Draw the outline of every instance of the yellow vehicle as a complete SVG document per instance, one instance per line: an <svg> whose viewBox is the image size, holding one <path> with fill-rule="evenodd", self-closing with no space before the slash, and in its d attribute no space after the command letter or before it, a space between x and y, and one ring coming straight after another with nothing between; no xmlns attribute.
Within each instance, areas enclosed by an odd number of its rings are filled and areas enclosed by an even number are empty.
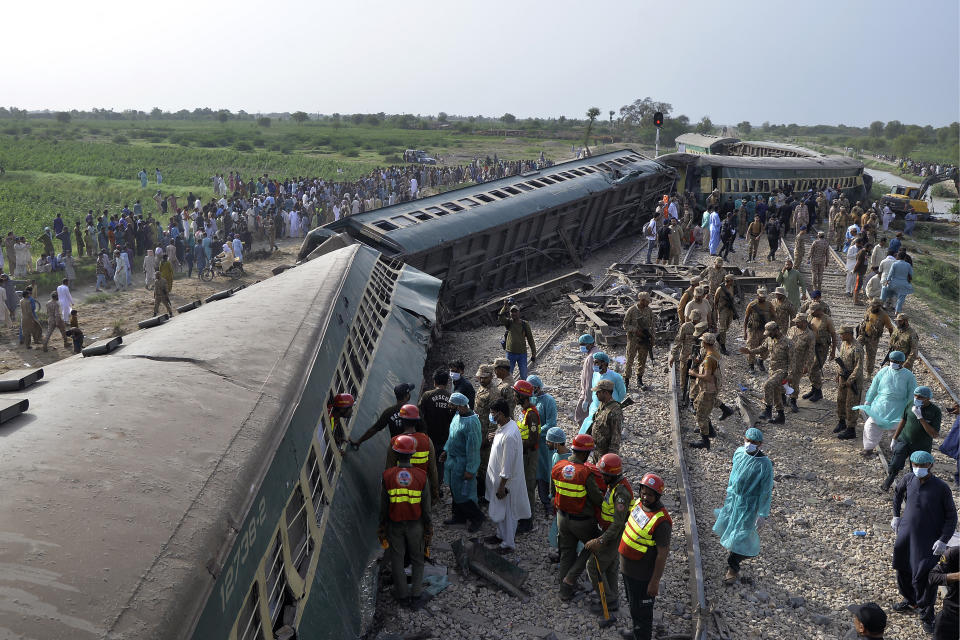
<svg viewBox="0 0 960 640"><path fill-rule="evenodd" d="M953 180L956 186L958 182L958 171L955 167L946 171L926 177L919 186L907 186L899 185L894 187L892 191L881 198L881 205L887 205L895 213L905 214L910 210L919 215L929 214L928 202L925 198L927 192L932 185L948 180ZM960 185L957 190L960 191Z"/></svg>

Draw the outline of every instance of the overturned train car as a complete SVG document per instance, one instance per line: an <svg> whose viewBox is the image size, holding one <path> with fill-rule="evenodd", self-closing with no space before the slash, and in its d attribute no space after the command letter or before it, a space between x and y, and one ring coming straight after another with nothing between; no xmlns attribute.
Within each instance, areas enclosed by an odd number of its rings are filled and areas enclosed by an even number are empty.
<svg viewBox="0 0 960 640"><path fill-rule="evenodd" d="M463 307L496 292L527 284L531 278L562 264L578 264L582 258L624 235L638 233L654 211L656 201L672 187L676 171L627 149L563 163L538 171L450 191L441 194L348 217L311 232L301 252L302 258L332 233L342 233L442 280L441 303L448 309Z"/></svg>
<svg viewBox="0 0 960 640"><path fill-rule="evenodd" d="M381 431L379 444L342 455L336 440L373 423L381 410L395 402L391 389L399 382L417 383L429 341L441 282L357 243L327 254L223 299L176 317L161 326L132 334L121 349L93 358L70 357L47 367L43 381L13 395L30 400L28 412L0 426L0 479L4 488L0 506L0 625L8 636L30 640L83 639L272 640L357 637L361 629L364 578L376 551L380 477L388 435ZM334 393L349 392L357 398L352 419L334 433L327 407Z"/></svg>

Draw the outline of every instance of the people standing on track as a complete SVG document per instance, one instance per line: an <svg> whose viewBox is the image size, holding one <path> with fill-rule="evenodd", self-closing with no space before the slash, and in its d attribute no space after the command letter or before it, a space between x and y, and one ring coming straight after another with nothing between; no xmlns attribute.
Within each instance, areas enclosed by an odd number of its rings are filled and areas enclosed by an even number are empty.
<svg viewBox="0 0 960 640"><path fill-rule="evenodd" d="M623 401L626 397L626 388L625 381L619 373L609 368L610 360L608 355L601 351L592 354L593 364L591 398L587 416L581 424L579 433L584 434L590 432L594 415L600 407L600 401L596 393L595 389L601 380L609 380L613 385L613 399L618 403Z"/></svg>
<svg viewBox="0 0 960 640"><path fill-rule="evenodd" d="M854 330L852 326L847 325L840 328L839 333L841 340L839 354L836 360L839 371L837 377L837 406L838 424L834 431L839 439L844 440L856 438L855 429L859 413L852 408L860 403L861 394L863 390L864 358L862 346L854 340Z"/></svg>
<svg viewBox="0 0 960 640"><path fill-rule="evenodd" d="M892 264L883 285L881 297L883 301L896 296L896 303L895 310L898 314L902 311L904 302L907 296L914 291L912 284L913 269L912 265L907 259L907 252L902 248L897 254L897 261Z"/></svg>
<svg viewBox="0 0 960 640"><path fill-rule="evenodd" d="M416 442L411 436L401 435L393 440L392 448L397 458L397 464L383 472L380 513L380 523L378 534L382 544L388 549L394 586L393 596L401 606L409 606L421 596L425 556L432 536L431 507L431 492L426 472L412 466L411 459L416 451ZM411 581L409 586L404 572L405 556L409 556L411 564Z"/></svg>
<svg viewBox="0 0 960 640"><path fill-rule="evenodd" d="M686 316L686 305L694 298L696 291L700 286L702 282L702 278L699 276L694 276L690 281L690 286L682 292L677 308L677 310L679 323L682 324L689 319ZM706 322L707 318L700 318Z"/></svg>
<svg viewBox="0 0 960 640"><path fill-rule="evenodd" d="M734 286L735 278L733 274L726 274L721 284L713 290L714 298L714 307L717 312L718 331L717 335L719 350L724 355L729 355L726 346L727 333L731 323L738 318L736 307Z"/></svg>
<svg viewBox="0 0 960 640"><path fill-rule="evenodd" d="M933 640L956 640L960 635L960 546L952 546L941 557L939 563L932 568L928 576L930 584L946 588L946 593L940 613L936 616L933 633Z"/></svg>
<svg viewBox="0 0 960 640"><path fill-rule="evenodd" d="M942 418L942 411L932 400L932 389L927 386L917 386L913 392L913 404L904 409L891 441L891 458L888 463L887 476L881 486L882 491L887 491L910 456L916 451L931 452L933 440L939 434Z"/></svg>
<svg viewBox="0 0 960 640"><path fill-rule="evenodd" d="M815 360L815 350L816 338L813 332L809 327L806 316L798 313L793 319L793 324L787 333L787 337L793 345L793 352L791 356L791 373L790 377L792 390L789 401L792 413L799 412L797 401L800 386L803 376L810 374Z"/></svg>
<svg viewBox="0 0 960 640"><path fill-rule="evenodd" d="M723 508L714 510L717 519L712 531L720 537L720 544L728 550L728 569L724 577L724 584L732 585L739 579L742 560L759 555L760 541L758 531L769 517L774 479L772 462L761 449L763 442L763 433L755 426L745 431L744 444L734 452Z"/></svg>
<svg viewBox="0 0 960 640"><path fill-rule="evenodd" d="M619 609L619 592L617 576L619 572L618 549L634 498L633 489L625 476L622 460L616 453L607 453L600 458L597 466L602 476L605 490L598 523L602 532L598 536L584 543L584 549L594 557L587 561L587 572L595 591L599 593L599 585L602 581L608 613ZM603 615L603 607L598 597L590 606L591 611L599 615Z"/></svg>
<svg viewBox="0 0 960 640"><path fill-rule="evenodd" d="M949 485L932 474L934 459L928 451L915 451L910 457L912 468L897 484L893 500L893 518L890 525L897 534L893 550L893 567L896 572L898 591L904 599L892 608L899 613L919 613L923 630L930 635L934 632L934 608L938 586L930 582L929 575L939 559L947 550L947 543L955 531L958 520L957 509Z"/></svg>
<svg viewBox="0 0 960 640"><path fill-rule="evenodd" d="M811 281L811 287L816 290L822 289L823 276L830 247L823 231L818 231L817 238L812 244L810 248L810 264L812 276Z"/></svg>
<svg viewBox="0 0 960 640"><path fill-rule="evenodd" d="M770 365L768 378L764 384L765 410L760 416L772 424L783 424L785 420L783 399L784 395L783 380L789 379L791 355L793 348L792 342L784 336L776 322L770 321L764 326L764 333L765 339L761 345L753 348L741 347L740 352L744 354L758 355L762 358L769 358ZM778 415L772 416L772 410L775 406Z"/></svg>
<svg viewBox="0 0 960 640"><path fill-rule="evenodd" d="M814 361L811 366L810 377L812 386L811 391L803 395L803 399L816 402L823 398L822 388L823 382L822 369L826 362L834 359L839 340L834 328L831 317L825 313L825 306L821 303L816 303L810 307L808 318L811 329L815 335L814 354Z"/></svg>
<svg viewBox="0 0 960 640"><path fill-rule="evenodd" d="M581 424L588 414L591 397L591 389L593 385L593 354L597 352L598 348L592 335L588 334L582 334L578 339L578 344L579 350L583 359L581 370L580 387L580 394L577 405L574 411L574 417L577 424Z"/></svg>
<svg viewBox="0 0 960 640"><path fill-rule="evenodd" d="M623 321L623 327L627 335L626 362L624 384L629 388L631 375L634 371L634 361L636 363L637 387L643 391L648 390L642 380L646 369L646 361L651 355L655 340L656 324L650 306L650 296L649 292L644 291L639 293L637 302L626 311Z"/></svg>
<svg viewBox="0 0 960 640"><path fill-rule="evenodd" d="M785 335L789 329L793 318L796 314L796 309L787 296L787 290L781 286L774 289L774 297L771 302L772 318L779 328L782 335Z"/></svg>
<svg viewBox="0 0 960 640"><path fill-rule="evenodd" d="M764 327L773 317L771 305L767 300L767 289L761 286L757 290L756 299L748 303L744 315L744 327L743 338L746 342L746 347L752 349L758 347L763 340ZM750 371L755 371L755 363L761 371L765 371L762 359L757 359L755 355L751 353L747 359Z"/></svg>
<svg viewBox="0 0 960 640"><path fill-rule="evenodd" d="M508 405L511 419L515 412L517 402L516 395L513 389L514 379L511 373L511 362L506 358L498 358L494 360L493 369L497 384L497 388L500 396Z"/></svg>
<svg viewBox="0 0 960 640"><path fill-rule="evenodd" d="M560 556L559 569L559 596L562 601L569 601L575 594L577 579L585 567L586 561L578 562L577 545L596 538L599 531L594 512L603 505L603 494L591 469L585 465L594 447L594 439L587 434L579 434L573 438L571 448L574 452L569 459L557 461L551 473L555 494L555 505L558 516L558 544Z"/></svg>
<svg viewBox="0 0 960 640"><path fill-rule="evenodd" d="M780 220L775 216L771 215L768 219L765 226L765 231L767 238L769 249L767 257L767 262L776 260L776 253L779 247L781 232Z"/></svg>
<svg viewBox="0 0 960 640"><path fill-rule="evenodd" d="M536 375L531 375L526 380L533 386L533 401L539 416L541 423L539 431L539 445L537 449L536 482L538 496L545 512L549 516L551 512L549 494L550 482L550 474L552 467L550 459L551 453L547 445L546 435L550 429L556 426L558 418L557 405L556 401L552 395L544 391L542 379ZM531 501L531 510L534 505Z"/></svg>
<svg viewBox="0 0 960 640"><path fill-rule="evenodd" d="M672 368L676 363L680 368L680 387L686 392L689 362L695 339L699 342L699 336L694 335L695 326L700 323L700 312L695 310L692 314L691 320L685 322L679 327L670 351L668 362L668 368ZM681 408L685 407L685 400L681 399ZM703 332L707 330L707 325L703 322Z"/></svg>
<svg viewBox="0 0 960 640"><path fill-rule="evenodd" d="M696 419L701 439L690 443L690 448L701 448L710 449L710 438L715 437L716 432L709 418L716 402L722 381L720 362L720 355L716 347L716 335L711 333L705 333L700 337L702 359L699 367L696 371L691 367L688 376L695 378L695 393L690 393L694 399Z"/></svg>
<svg viewBox="0 0 960 640"><path fill-rule="evenodd" d="M778 284L782 286L786 289L786 294L790 301L795 310L801 303L802 298L806 298L805 287L802 275L799 270L794 268L794 261L788 257L784 262L784 266L778 274L776 279Z"/></svg>
<svg viewBox="0 0 960 640"><path fill-rule="evenodd" d="M895 319L896 328L890 336L889 347L890 351L899 351L903 352L905 356L904 367L908 369L913 370L914 363L919 353L919 337L917 331L909 325L909 317L903 313L898 313Z"/></svg>
<svg viewBox="0 0 960 640"><path fill-rule="evenodd" d="M748 258L747 262L752 262L756 261L759 247L760 240L764 231L764 227L758 214L750 223L747 228L747 237L749 246L748 253Z"/></svg>
<svg viewBox="0 0 960 640"><path fill-rule="evenodd" d="M661 502L665 487L663 480L655 473L646 473L641 480L638 499L633 501L619 544L620 569L630 610L634 640L651 640L653 628L653 609L669 554L673 520Z"/></svg>
<svg viewBox="0 0 960 640"><path fill-rule="evenodd" d="M878 298L871 298L863 319L858 327L858 340L863 347L865 356L864 375L872 377L879 343L885 328L892 337L894 326Z"/></svg>
<svg viewBox="0 0 960 640"><path fill-rule="evenodd" d="M486 485L485 481L492 440L492 436L499 426L492 420L490 408L496 401L501 399L497 384L494 383L495 377L492 365L479 365L475 375L478 385L475 402L475 410L481 423L482 436L481 447L481 461L478 473L479 478L478 489L479 504L483 504L486 500Z"/></svg>
<svg viewBox="0 0 960 640"><path fill-rule="evenodd" d="M513 303L513 299L508 297L498 315L499 322L505 329L503 344L509 364L509 373L512 375L515 366L519 368L519 379L526 379L528 372L528 361L527 344L530 350L529 365L534 365L537 353L536 346L531 328L528 321L521 319L519 306Z"/></svg>
<svg viewBox="0 0 960 640"><path fill-rule="evenodd" d="M913 391L916 387L916 379L912 371L903 366L905 355L899 351L889 353L889 365L880 369L873 378L862 404L853 408L862 411L867 416L863 430L863 457L869 457L874 454L884 432L893 430L900 420L905 409L910 406L913 399Z"/></svg>
<svg viewBox="0 0 960 640"><path fill-rule="evenodd" d="M479 530L485 518L478 505L477 490L477 474L480 463L480 452L482 433L479 418L470 407L466 396L455 391L448 402L457 410L450 424L449 436L442 454L443 459L444 479L450 490L452 502L452 517L443 524L448 525L469 523L468 531L472 533Z"/></svg>
<svg viewBox="0 0 960 640"><path fill-rule="evenodd" d="M594 413L590 432L594 439L595 445L593 455L594 463L608 453L619 453L624 419L620 402L614 400L613 395L615 389L614 384L611 380L599 380L593 389L600 405Z"/></svg>
<svg viewBox="0 0 960 640"><path fill-rule="evenodd" d="M522 456L527 494L531 510L531 516L519 520L517 532L521 534L532 530L532 513L535 502L537 465L539 460L538 453L542 423L539 412L536 407L533 399L534 389L533 385L527 380L518 380L513 387L521 414L521 418L517 422L522 442Z"/></svg>

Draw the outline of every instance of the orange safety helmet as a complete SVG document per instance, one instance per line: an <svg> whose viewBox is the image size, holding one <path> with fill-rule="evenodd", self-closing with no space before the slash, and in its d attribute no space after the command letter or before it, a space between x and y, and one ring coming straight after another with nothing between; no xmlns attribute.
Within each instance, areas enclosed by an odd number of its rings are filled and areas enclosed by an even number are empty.
<svg viewBox="0 0 960 640"><path fill-rule="evenodd" d="M607 453L602 456L599 461L598 468L602 473L613 476L619 476L622 472L622 460L616 453Z"/></svg>
<svg viewBox="0 0 960 640"><path fill-rule="evenodd" d="M420 414L419 410L417 406L412 404L405 404L400 408L399 413L399 418L410 419L420 419Z"/></svg>
<svg viewBox="0 0 960 640"><path fill-rule="evenodd" d="M532 384L526 380L518 380L513 386L514 391L519 394L530 397L534 392L534 388Z"/></svg>
<svg viewBox="0 0 960 640"><path fill-rule="evenodd" d="M595 447L595 442L593 437L588 434L578 434L573 439L571 446L572 449L576 451L593 451Z"/></svg>
<svg viewBox="0 0 960 640"><path fill-rule="evenodd" d="M652 473L646 473L642 479L641 484L650 488L658 493L658 495L662 495L665 487L664 482L659 475Z"/></svg>
<svg viewBox="0 0 960 640"><path fill-rule="evenodd" d="M417 442L412 436L406 435L400 435L394 438L392 447L395 452L401 454L406 454L411 455L417 452Z"/></svg>
<svg viewBox="0 0 960 640"><path fill-rule="evenodd" d="M336 408L341 408L352 407L355 401L353 396L348 393L341 393L334 396L333 406Z"/></svg>

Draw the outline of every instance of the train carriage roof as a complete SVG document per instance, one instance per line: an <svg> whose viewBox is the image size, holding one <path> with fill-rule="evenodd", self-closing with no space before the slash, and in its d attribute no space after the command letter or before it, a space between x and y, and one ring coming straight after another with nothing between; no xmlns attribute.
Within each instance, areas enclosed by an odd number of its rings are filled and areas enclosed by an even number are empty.
<svg viewBox="0 0 960 640"><path fill-rule="evenodd" d="M787 170L828 168L845 169L862 169L864 164L856 159L837 155L829 156L803 157L781 157L777 158L763 157L733 156L704 155L680 153L671 153L659 157L657 160L673 167L682 167L691 164L697 164L729 168Z"/></svg>
<svg viewBox="0 0 960 640"><path fill-rule="evenodd" d="M462 237L513 222L527 214L572 202L616 186L618 179L611 174L614 169L624 175L618 180L636 180L655 175L671 175L671 170L627 148L579 160L558 164L541 170L462 188L410 202L394 205L347 217L327 226L335 231L348 228L370 239L386 252L410 255ZM527 191L514 185L540 181L539 187L526 184ZM474 206L462 200L471 200L478 203ZM504 197L488 194L497 191ZM545 177L553 184L542 182ZM559 174L560 180L550 179ZM452 203L453 209L445 205Z"/></svg>
<svg viewBox="0 0 960 640"><path fill-rule="evenodd" d="M29 398L30 410L0 428L0 631L20 639L153 638L181 637L213 579L205 566L218 556L245 515L284 431L291 407L299 401L304 377L319 350L332 349L339 355L343 342L329 346L322 340L348 274L360 263L369 271L378 253L359 244L332 252L156 327L129 335L119 350L93 359L73 356L45 367L45 379L13 396ZM435 301L440 282L435 281L431 290Z"/></svg>

